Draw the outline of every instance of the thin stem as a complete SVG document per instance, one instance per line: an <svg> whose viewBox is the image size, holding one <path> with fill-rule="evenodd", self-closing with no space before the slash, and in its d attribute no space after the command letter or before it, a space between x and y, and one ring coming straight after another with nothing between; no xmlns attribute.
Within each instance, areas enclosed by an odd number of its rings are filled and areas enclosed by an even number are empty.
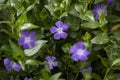
<svg viewBox="0 0 120 80"><path fill-rule="evenodd" d="M79 71L78 71L74 79L74 80L78 80L77 79L79 73Z"/></svg>
<svg viewBox="0 0 120 80"><path fill-rule="evenodd" d="M112 67L111 65L110 68L108 68L103 79L104 80L105 80L105 79Z"/></svg>

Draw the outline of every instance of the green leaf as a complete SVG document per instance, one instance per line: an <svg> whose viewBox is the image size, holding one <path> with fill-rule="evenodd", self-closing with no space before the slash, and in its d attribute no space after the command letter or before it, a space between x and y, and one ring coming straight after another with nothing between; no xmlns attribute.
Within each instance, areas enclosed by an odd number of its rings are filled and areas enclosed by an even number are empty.
<svg viewBox="0 0 120 80"><path fill-rule="evenodd" d="M40 49L42 46L43 48L43 45L48 41L44 40L40 40L36 41L36 46L32 48L28 49L25 49L24 51L26 56L32 56L36 54Z"/></svg>
<svg viewBox="0 0 120 80"><path fill-rule="evenodd" d="M84 75L83 75L85 80L101 80L100 76L94 73L88 73L90 72L86 73L88 72L84 73Z"/></svg>
<svg viewBox="0 0 120 80"><path fill-rule="evenodd" d="M113 73L108 75L107 75L105 79L103 80L118 80L116 79L120 77L120 73Z"/></svg>
<svg viewBox="0 0 120 80"><path fill-rule="evenodd" d="M9 43L10 41L10 46L12 50L12 53L14 58L19 60L20 59L25 56L24 55L23 52L24 54L23 50L16 45L10 40Z"/></svg>
<svg viewBox="0 0 120 80"><path fill-rule="evenodd" d="M31 23L27 23L23 24L20 28L20 30L24 30L29 29L27 30L37 28L39 27Z"/></svg>
<svg viewBox="0 0 120 80"><path fill-rule="evenodd" d="M100 55L96 55L100 58L102 64L108 69L108 65L109 67L108 63L109 63L107 59L100 56Z"/></svg>
<svg viewBox="0 0 120 80"><path fill-rule="evenodd" d="M48 9L52 16L53 14L54 16L54 9L55 9L50 3L49 5L45 5L45 8Z"/></svg>
<svg viewBox="0 0 120 80"><path fill-rule="evenodd" d="M80 18L84 20L91 21L95 21L94 16L92 12L93 11L88 11L85 13L80 13Z"/></svg>
<svg viewBox="0 0 120 80"><path fill-rule="evenodd" d="M120 58L118 58L114 60L112 64L112 66L113 66L120 63Z"/></svg>
<svg viewBox="0 0 120 80"><path fill-rule="evenodd" d="M51 76L49 80L58 80L61 74L62 73L58 73L54 74L53 76Z"/></svg>
<svg viewBox="0 0 120 80"><path fill-rule="evenodd" d="M95 29L99 27L99 23L97 22L96 22L90 21L92 22L87 22L80 25L84 27L84 28Z"/></svg>
<svg viewBox="0 0 120 80"><path fill-rule="evenodd" d="M70 45L71 44L67 43L63 45L62 48L62 49L64 52L69 54L69 49Z"/></svg>
<svg viewBox="0 0 120 80"><path fill-rule="evenodd" d="M104 44L108 42L109 40L107 33L101 33L99 34L90 41L94 44Z"/></svg>
<svg viewBox="0 0 120 80"><path fill-rule="evenodd" d="M120 22L120 17L115 15L111 15L107 17L107 20L110 22Z"/></svg>
<svg viewBox="0 0 120 80"><path fill-rule="evenodd" d="M34 65L40 65L38 64L43 65L43 63L39 61L32 59L27 59L25 63L25 64Z"/></svg>

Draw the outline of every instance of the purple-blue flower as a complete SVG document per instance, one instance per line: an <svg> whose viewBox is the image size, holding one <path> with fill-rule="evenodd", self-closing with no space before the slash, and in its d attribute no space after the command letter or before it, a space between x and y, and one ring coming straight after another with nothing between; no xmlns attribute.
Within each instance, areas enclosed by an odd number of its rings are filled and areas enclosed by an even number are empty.
<svg viewBox="0 0 120 80"><path fill-rule="evenodd" d="M54 68L52 67L57 67L58 66L58 62L54 60L56 60L56 57L52 56L46 56L45 58L46 62L47 60L48 66L50 70Z"/></svg>
<svg viewBox="0 0 120 80"><path fill-rule="evenodd" d="M84 47L84 43L81 41L78 42L72 46L70 48L70 52L72 55L71 59L72 58L75 62L76 60L76 62L80 60L81 61L86 61L88 58L89 53L90 55L90 51Z"/></svg>
<svg viewBox="0 0 120 80"><path fill-rule="evenodd" d="M106 5L102 4L96 4L94 7L94 9L92 11L97 21L98 20L99 20L100 17L103 12L104 12L105 16L107 16Z"/></svg>
<svg viewBox="0 0 120 80"><path fill-rule="evenodd" d="M80 72L84 73L87 72L92 72L92 67L91 66L86 69L82 69Z"/></svg>
<svg viewBox="0 0 120 80"><path fill-rule="evenodd" d="M10 60L7 58L4 59L4 64L7 71L10 72L11 72L12 69L17 72L19 72L21 68L19 64L15 62Z"/></svg>
<svg viewBox="0 0 120 80"><path fill-rule="evenodd" d="M106 1L110 4L113 4L114 0L108 0Z"/></svg>
<svg viewBox="0 0 120 80"><path fill-rule="evenodd" d="M24 49L28 49L35 46L35 40L34 40L36 36L36 33L34 32L30 32L26 30L22 31L21 34L22 35L18 40L19 44L22 46L23 46Z"/></svg>
<svg viewBox="0 0 120 80"><path fill-rule="evenodd" d="M69 30L68 29L68 25L67 24L62 22L63 21L58 21L54 24L57 26L52 26L50 29L50 31L53 35L54 33L54 39L58 40L61 39L59 38L66 39L68 35L65 31Z"/></svg>
<svg viewBox="0 0 120 80"><path fill-rule="evenodd" d="M32 80L32 78L25 77L24 80Z"/></svg>

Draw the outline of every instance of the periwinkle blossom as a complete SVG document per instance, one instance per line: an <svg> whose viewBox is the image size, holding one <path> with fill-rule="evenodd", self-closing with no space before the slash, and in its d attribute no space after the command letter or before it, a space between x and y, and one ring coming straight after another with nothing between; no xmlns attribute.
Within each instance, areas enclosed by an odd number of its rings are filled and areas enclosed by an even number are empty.
<svg viewBox="0 0 120 80"><path fill-rule="evenodd" d="M91 66L86 69L82 69L80 72L84 73L87 72L92 72L92 67Z"/></svg>
<svg viewBox="0 0 120 80"><path fill-rule="evenodd" d="M30 32L26 30L25 30L21 32L21 36L18 40L19 44L22 46L23 46L24 49L28 49L35 46L35 40L34 40L36 36L36 33L34 32Z"/></svg>
<svg viewBox="0 0 120 80"><path fill-rule="evenodd" d="M110 4L114 4L112 3L116 0L107 0L107 2Z"/></svg>
<svg viewBox="0 0 120 80"><path fill-rule="evenodd" d="M12 71L12 69L17 72L19 72L21 68L19 64L15 62L10 60L11 59L5 58L4 60L4 64L7 71L10 72Z"/></svg>
<svg viewBox="0 0 120 80"><path fill-rule="evenodd" d="M106 5L102 4L95 4L94 9L92 11L94 15L96 20L99 20L102 13L104 12L104 15L107 16Z"/></svg>
<svg viewBox="0 0 120 80"><path fill-rule="evenodd" d="M58 66L58 62L54 60L56 60L56 57L54 56L46 56L45 58L46 62L47 60L48 66L50 70L54 68L52 67L57 67Z"/></svg>
<svg viewBox="0 0 120 80"><path fill-rule="evenodd" d="M65 31L69 30L68 29L68 25L67 24L62 22L63 21L57 21L55 24L55 26L52 26L50 29L50 31L53 35L54 33L54 39L59 40L60 38L65 39L66 39L68 35Z"/></svg>
<svg viewBox="0 0 120 80"><path fill-rule="evenodd" d="M80 60L81 61L86 61L88 58L89 53L90 55L90 51L86 48L84 47L84 43L81 41L78 42L72 46L70 48L70 53L72 54L72 58L71 56L72 60L76 61L76 62Z"/></svg>
<svg viewBox="0 0 120 80"><path fill-rule="evenodd" d="M32 80L32 78L25 77L24 80Z"/></svg>

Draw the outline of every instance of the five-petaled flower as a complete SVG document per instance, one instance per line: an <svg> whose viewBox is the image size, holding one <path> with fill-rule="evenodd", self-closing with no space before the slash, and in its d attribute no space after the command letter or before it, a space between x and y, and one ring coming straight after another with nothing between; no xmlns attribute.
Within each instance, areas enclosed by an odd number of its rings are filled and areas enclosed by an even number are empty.
<svg viewBox="0 0 120 80"><path fill-rule="evenodd" d="M88 58L89 53L90 55L90 51L84 47L84 43L81 41L79 42L78 42L72 46L70 48L70 52L72 55L71 59L72 58L75 62L76 60L76 62L80 60L81 61L86 61Z"/></svg>
<svg viewBox="0 0 120 80"><path fill-rule="evenodd" d="M12 69L17 72L19 72L21 68L19 64L15 62L10 60L7 58L4 59L4 64L7 71L10 72L11 72Z"/></svg>
<svg viewBox="0 0 120 80"><path fill-rule="evenodd" d="M32 80L32 78L25 77L24 80Z"/></svg>
<svg viewBox="0 0 120 80"><path fill-rule="evenodd" d="M92 72L92 67L91 66L86 69L82 69L80 72L84 73L87 72Z"/></svg>
<svg viewBox="0 0 120 80"><path fill-rule="evenodd" d="M35 46L35 42L34 38L36 37L36 33L34 32L30 32L26 30L25 30L21 32L22 36L18 39L19 44L22 46L23 46L24 49L28 49Z"/></svg>
<svg viewBox="0 0 120 80"><path fill-rule="evenodd" d="M60 38L65 39L66 39L68 35L65 31L69 30L68 29L68 25L62 22L63 21L58 21L54 24L57 26L52 26L50 29L50 31L53 35L54 33L54 39L59 40Z"/></svg>
<svg viewBox="0 0 120 80"><path fill-rule="evenodd" d="M104 15L107 16L106 5L102 4L96 4L94 7L94 9L92 11L97 21L98 19L99 21L101 14L103 14L104 11Z"/></svg>
<svg viewBox="0 0 120 80"><path fill-rule="evenodd" d="M45 58L46 62L47 60L48 66L50 70L54 68L52 67L57 67L58 66L58 62L54 60L56 60L56 57L52 56L46 56Z"/></svg>

